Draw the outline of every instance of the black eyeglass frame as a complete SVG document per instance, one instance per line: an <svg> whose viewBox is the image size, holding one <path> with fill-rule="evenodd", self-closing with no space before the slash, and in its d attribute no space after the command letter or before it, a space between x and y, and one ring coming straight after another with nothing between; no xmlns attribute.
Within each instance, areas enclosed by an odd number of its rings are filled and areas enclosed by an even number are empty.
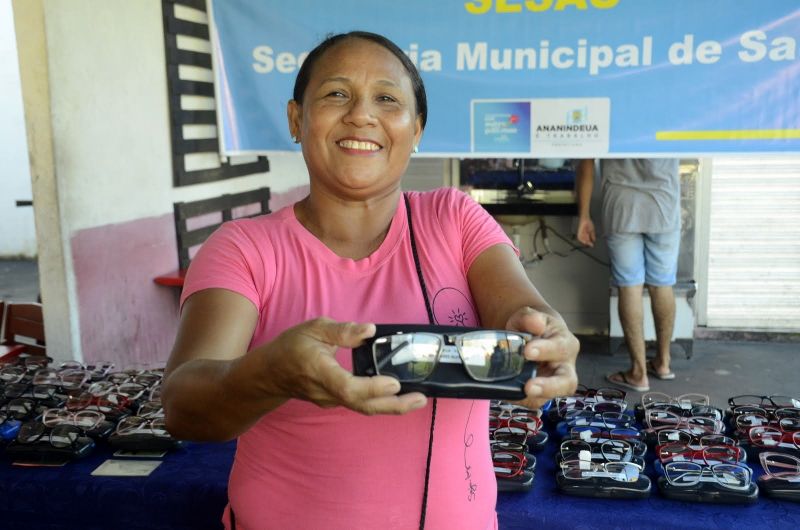
<svg viewBox="0 0 800 530"><path fill-rule="evenodd" d="M443 397L477 399L521 399L525 397L524 384L536 374L536 363L526 359L518 376L498 381L478 381L469 374L462 363L436 363L432 373L425 380L411 382L401 381L401 393L420 392L430 397ZM376 324L376 334L352 350L353 373L358 376L373 376L378 374L373 354L373 345L376 339L402 333L426 333L449 336L476 331L496 331L506 333L514 333L524 336L529 334L507 330L492 330L480 328L418 324Z"/></svg>

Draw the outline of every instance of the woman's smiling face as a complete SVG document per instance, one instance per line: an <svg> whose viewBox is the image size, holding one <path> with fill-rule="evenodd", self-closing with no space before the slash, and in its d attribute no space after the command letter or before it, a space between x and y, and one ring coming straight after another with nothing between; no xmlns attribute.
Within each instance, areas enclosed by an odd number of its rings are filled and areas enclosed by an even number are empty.
<svg viewBox="0 0 800 530"><path fill-rule="evenodd" d="M345 198L360 199L372 197L395 187L405 171L412 151L422 133L421 119L418 115L411 79L401 62L389 50L373 42L352 37L332 47L314 65L302 102L290 101L288 110L290 131L302 142L304 156L313 185L322 186L326 192Z"/></svg>

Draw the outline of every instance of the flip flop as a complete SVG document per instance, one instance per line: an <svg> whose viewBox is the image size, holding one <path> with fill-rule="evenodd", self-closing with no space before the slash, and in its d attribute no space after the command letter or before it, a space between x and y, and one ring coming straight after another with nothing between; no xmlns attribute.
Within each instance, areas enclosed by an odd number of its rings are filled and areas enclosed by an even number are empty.
<svg viewBox="0 0 800 530"><path fill-rule="evenodd" d="M649 375L661 380L674 380L676 377L675 373L670 371L670 372L663 374L657 372L653 364L653 359L649 359L646 364L647 371L648 375Z"/></svg>
<svg viewBox="0 0 800 530"><path fill-rule="evenodd" d="M637 392L648 392L651 388L648 386L640 386L629 382L626 375L624 371L620 371L613 373L606 375L605 379L609 382L616 385L624 387ZM615 378L616 375L619 378Z"/></svg>

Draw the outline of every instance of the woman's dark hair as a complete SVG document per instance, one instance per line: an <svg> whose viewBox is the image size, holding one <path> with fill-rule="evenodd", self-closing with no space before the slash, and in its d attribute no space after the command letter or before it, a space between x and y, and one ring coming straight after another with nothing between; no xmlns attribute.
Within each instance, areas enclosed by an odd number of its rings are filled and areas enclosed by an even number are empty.
<svg viewBox="0 0 800 530"><path fill-rule="evenodd" d="M362 31L352 31L347 33L333 34L328 36L310 52L303 62L296 78L293 93L293 99L301 105L313 69L316 63L325 52L336 45L348 39L361 39L373 42L383 47L395 55L402 64L410 77L414 93L417 113L421 116L423 130L427 119L427 100L424 85L418 70L402 50L390 40L378 34Z"/></svg>

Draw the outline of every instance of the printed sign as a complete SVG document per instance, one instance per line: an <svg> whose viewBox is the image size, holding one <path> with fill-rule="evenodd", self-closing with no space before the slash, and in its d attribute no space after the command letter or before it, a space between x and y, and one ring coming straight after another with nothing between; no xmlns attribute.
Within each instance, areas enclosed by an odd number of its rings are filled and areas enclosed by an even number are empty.
<svg viewBox="0 0 800 530"><path fill-rule="evenodd" d="M797 0L439 0L372 1L366 0L267 2L260 0L209 0L221 142L227 154L297 151L289 135L285 111L298 70L310 50L328 34L358 30L380 33L398 44L418 67L428 90L429 121L420 146L423 156L483 157L504 154L537 157L629 156L753 152L800 152L800 11Z"/></svg>

